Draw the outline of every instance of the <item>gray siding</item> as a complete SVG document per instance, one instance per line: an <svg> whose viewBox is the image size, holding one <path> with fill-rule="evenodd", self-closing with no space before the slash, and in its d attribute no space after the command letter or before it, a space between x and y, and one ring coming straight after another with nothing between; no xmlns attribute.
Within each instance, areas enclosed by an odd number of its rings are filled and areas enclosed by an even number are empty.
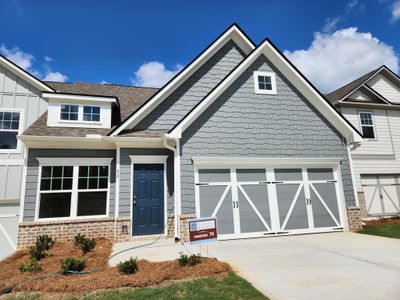
<svg viewBox="0 0 400 300"><path fill-rule="evenodd" d="M15 74L0 66L0 109L2 110L10 108L17 109L21 109L23 112L23 117L22 122L20 125L22 132L34 122L39 117L47 110L47 102L41 98L41 92L34 87L15 75ZM22 165L15 160L24 158L25 148L21 147L21 153L0 153L0 161L5 159L11 162L7 165L0 165L0 200L5 199L19 199L20 195L20 187L22 180Z"/></svg>
<svg viewBox="0 0 400 300"><path fill-rule="evenodd" d="M158 130L160 129L169 130L180 120L202 99L233 69L243 60L245 55L233 41L229 41L187 80L175 91L136 126L136 129L145 129Z"/></svg>
<svg viewBox="0 0 400 300"><path fill-rule="evenodd" d="M111 164L110 191L110 208L109 206L110 216L114 216L115 190L115 174L116 154L114 150L82 150L60 149L29 149L28 157L25 200L24 207L24 221L32 221L34 220L37 197L38 180L39 170L39 163L36 158L40 157L63 158L92 158L96 157L101 158L107 158L111 157L114 158Z"/></svg>
<svg viewBox="0 0 400 300"><path fill-rule="evenodd" d="M130 216L131 203L132 199L131 197L132 179L133 181L132 172L132 163L129 155L169 155L169 158L167 160L167 209L168 214L173 213L173 196L174 188L173 177L174 179L173 171L173 154L170 150L164 149L139 149L121 149L120 154L121 154L120 161L120 194L119 213L121 217L126 216Z"/></svg>
<svg viewBox="0 0 400 300"><path fill-rule="evenodd" d="M343 157L341 168L347 205L355 202L346 147L342 140L341 136L281 74L272 65L265 57L261 56L184 132L181 143L182 151L181 167L182 189L182 213L193 213L195 209L194 184L194 172L191 158L195 156L215 156L238 157L242 156L265 157ZM276 73L277 89L277 95L267 95L255 94L254 89L253 72L257 70L264 71L272 71Z"/></svg>

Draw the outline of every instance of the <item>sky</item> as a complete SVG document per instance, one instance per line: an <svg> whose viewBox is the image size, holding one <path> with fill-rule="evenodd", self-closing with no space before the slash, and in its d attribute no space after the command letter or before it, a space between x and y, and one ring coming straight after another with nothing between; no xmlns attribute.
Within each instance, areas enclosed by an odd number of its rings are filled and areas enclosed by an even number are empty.
<svg viewBox="0 0 400 300"><path fill-rule="evenodd" d="M0 53L40 79L64 82L87 82L160 87L186 65L204 49L221 33L233 23L237 23L257 45L267 36L322 92L329 92L384 64L399 75L400 31L400 0L302 0L282 0L278 1L262 0L178 0L174 1L160 0L135 1L121 0L70 0L66 1L24 0L0 0Z"/></svg>

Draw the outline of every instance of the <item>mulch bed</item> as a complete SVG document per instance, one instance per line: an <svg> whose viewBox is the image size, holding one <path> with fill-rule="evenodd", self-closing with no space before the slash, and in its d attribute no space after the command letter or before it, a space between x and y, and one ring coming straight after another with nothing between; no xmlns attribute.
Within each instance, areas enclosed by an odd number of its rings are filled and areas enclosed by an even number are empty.
<svg viewBox="0 0 400 300"><path fill-rule="evenodd" d="M400 224L400 217L390 217L386 218L382 218L370 220L363 220L366 226L386 225Z"/></svg>
<svg viewBox="0 0 400 300"><path fill-rule="evenodd" d="M121 275L118 271L117 267L109 267L107 264L112 248L112 242L105 239L97 239L95 249L91 252L85 255L86 263L86 267L84 271L89 271L106 266L99 271L91 274L81 275L59 275L34 281L25 279L40 276L60 271L60 261L64 258L70 256L81 257L82 255L80 250L74 246L73 242L67 242L57 241L49 251L50 254L39 262L43 270L38 273L20 273L18 269L18 263L29 261L29 254L25 249L17 252L12 256L0 263L0 291L19 281L23 280L23 282L15 287L13 292L21 291L28 292L34 291L75 294L90 292L101 289L112 289L122 287L145 287L160 284L164 282L210 276L218 276L225 275L231 270L230 266L215 259L202 258L200 264L189 267L180 267L177 260L173 261L157 262L150 262L146 260L138 260L138 270L135 274L129 275Z"/></svg>

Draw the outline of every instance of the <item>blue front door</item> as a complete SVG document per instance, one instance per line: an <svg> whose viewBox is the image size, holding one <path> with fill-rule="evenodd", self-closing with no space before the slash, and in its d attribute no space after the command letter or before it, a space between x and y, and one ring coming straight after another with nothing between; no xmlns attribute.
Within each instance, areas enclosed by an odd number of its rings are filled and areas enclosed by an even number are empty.
<svg viewBox="0 0 400 300"><path fill-rule="evenodd" d="M134 179L133 220L133 235L135 236L157 234L163 233L164 229L164 164L134 164Z"/></svg>

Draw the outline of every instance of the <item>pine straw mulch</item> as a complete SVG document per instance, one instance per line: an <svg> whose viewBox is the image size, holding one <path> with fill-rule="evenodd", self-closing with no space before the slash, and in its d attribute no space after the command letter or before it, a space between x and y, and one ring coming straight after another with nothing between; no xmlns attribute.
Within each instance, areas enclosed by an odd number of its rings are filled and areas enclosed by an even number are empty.
<svg viewBox="0 0 400 300"><path fill-rule="evenodd" d="M369 220L363 220L366 226L385 225L387 225L400 224L400 217L396 217L398 216L394 217L387 217L375 219Z"/></svg>
<svg viewBox="0 0 400 300"><path fill-rule="evenodd" d="M95 249L91 252L85 255L86 263L86 267L84 271L89 271L106 266L99 271L91 274L79 275L57 275L35 281L25 279L53 273L60 271L60 261L64 258L70 256L81 257L82 255L80 250L74 246L73 242L69 242L57 241L49 251L49 255L39 262L43 270L38 273L20 273L18 269L18 263L29 261L29 255L27 250L22 250L17 252L12 256L0 263L0 291L19 281L24 280L21 284L17 285L13 292L23 291L24 292L30 292L37 291L49 293L59 293L78 294L92 292L101 289L113 289L123 287L146 287L160 284L165 282L209 276L218 276L225 275L232 270L230 266L215 259L202 258L200 264L189 267L180 267L177 260L161 262L150 262L146 260L138 260L138 270L135 274L129 275L121 275L118 271L117 267L109 267L107 264L112 248L112 242L105 239L97 239Z"/></svg>

